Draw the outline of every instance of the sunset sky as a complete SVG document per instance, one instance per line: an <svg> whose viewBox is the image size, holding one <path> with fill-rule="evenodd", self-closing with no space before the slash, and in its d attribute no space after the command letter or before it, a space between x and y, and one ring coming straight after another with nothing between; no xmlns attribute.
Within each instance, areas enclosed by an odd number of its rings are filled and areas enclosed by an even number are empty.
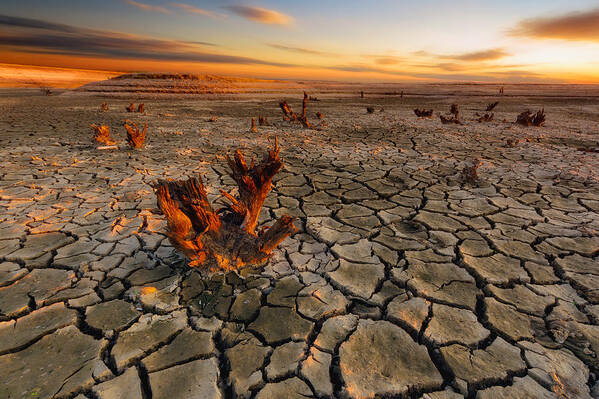
<svg viewBox="0 0 599 399"><path fill-rule="evenodd" d="M260 0L249 2L193 0L115 0L93 1L65 0L10 0L0 2L0 63L122 71L147 71L208 73L275 78L375 81L439 80L445 81L539 82L599 83L599 2L590 0L466 1L423 0L416 2L393 0L326 0L282 1Z"/></svg>

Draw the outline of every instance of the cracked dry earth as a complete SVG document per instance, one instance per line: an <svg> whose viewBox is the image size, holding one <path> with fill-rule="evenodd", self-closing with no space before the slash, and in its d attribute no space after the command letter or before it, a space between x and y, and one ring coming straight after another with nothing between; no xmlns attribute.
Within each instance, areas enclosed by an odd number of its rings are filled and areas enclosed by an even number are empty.
<svg viewBox="0 0 599 399"><path fill-rule="evenodd" d="M513 121L522 108L545 106L549 119L545 128L523 128L503 122L446 127L437 120L417 120L411 110L419 104L446 110L454 98L323 99L310 105L310 112L323 111L329 127L317 132L281 121L277 100L146 100L146 115L125 114L125 100L109 100L110 112L98 113L101 98L64 95L43 98L35 91L0 96L0 398L325 398L590 398L598 395L599 349L599 154L577 151L577 147L596 143L599 132L596 112L575 116L582 106L597 109L597 99L569 106L567 101L519 98L503 100L495 119ZM235 148L260 157L274 135L279 136L285 168L278 174L260 218L266 225L282 214L296 215L300 232L284 241L267 266L242 277L232 274L207 278L189 269L164 236L166 225L149 184L160 177L181 178L199 172L216 200L218 187L233 188L222 155ZM125 149L123 119L149 122L149 143L141 152ZM89 123L107 123L122 148L103 152L92 145ZM469 185L461 180L460 169L474 157L482 160L478 182ZM267 115L274 125L249 133L250 116ZM487 99L462 98L463 114L470 115ZM505 137L524 140L515 147L505 146ZM377 113L366 114L365 105L377 104ZM211 113L220 116L216 123L206 122Z"/></svg>

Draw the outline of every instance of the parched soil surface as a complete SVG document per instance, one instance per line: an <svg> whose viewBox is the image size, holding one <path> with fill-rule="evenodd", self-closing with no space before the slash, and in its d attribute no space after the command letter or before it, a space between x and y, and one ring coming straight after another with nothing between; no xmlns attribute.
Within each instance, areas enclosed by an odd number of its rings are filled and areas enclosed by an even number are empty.
<svg viewBox="0 0 599 399"><path fill-rule="evenodd" d="M46 97L35 91L0 92L0 398L312 398L592 398L599 394L599 166L599 103L598 97L546 96L539 90L529 97L383 95L376 97L318 95L321 101L309 102L308 117L317 130L283 121L278 101L283 95L212 100L193 96L145 99L145 114L125 112L130 99L65 94ZM278 174L259 220L266 226L285 213L296 217L299 232L283 242L265 268L247 273L207 277L191 269L165 238L166 223L157 208L150 182L201 174L213 200L220 202L218 188L231 190L234 182L227 176L224 155L235 149L260 158L276 135L282 147L283 171ZM149 124L147 145L142 151L127 148L123 120ZM109 125L120 148L100 151L92 141L91 123ZM522 127L513 123L520 111L542 109L548 114L545 127ZM442 125L437 117L458 102L463 125ZM492 122L475 121L489 103L499 100ZM467 182L461 170L479 160L478 178ZM271 124L250 132L250 117L266 116ZM434 108L433 119L417 119L413 108ZM299 112L301 93L285 96L294 111ZM108 112L100 112L101 102L108 101ZM326 127L314 114L322 111Z"/></svg>

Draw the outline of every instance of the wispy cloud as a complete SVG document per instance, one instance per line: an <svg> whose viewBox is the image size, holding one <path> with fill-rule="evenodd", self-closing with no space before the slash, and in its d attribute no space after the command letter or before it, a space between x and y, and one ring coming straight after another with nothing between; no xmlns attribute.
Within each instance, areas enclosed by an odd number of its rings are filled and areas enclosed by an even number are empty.
<svg viewBox="0 0 599 399"><path fill-rule="evenodd" d="M512 36L530 37L540 39L558 39L576 41L584 41L599 42L599 8L592 10L572 13L550 17L525 19L509 32Z"/></svg>
<svg viewBox="0 0 599 399"><path fill-rule="evenodd" d="M172 6L179 8L188 12L189 13L196 14L218 19L223 19L227 17L227 15L204 9L193 6L188 4L182 3L171 3Z"/></svg>
<svg viewBox="0 0 599 399"><path fill-rule="evenodd" d="M229 6L224 6L223 8L237 15L252 21L264 24L289 25L294 21L292 17L277 11L257 7L242 5L231 5Z"/></svg>
<svg viewBox="0 0 599 399"><path fill-rule="evenodd" d="M318 50L299 47L289 46L273 43L268 43L267 45L273 48L280 50L297 53L324 56L330 56L334 54Z"/></svg>
<svg viewBox="0 0 599 399"><path fill-rule="evenodd" d="M491 49L473 52L464 53L460 54L448 55L440 55L436 57L443 59L448 59L462 61L468 61L475 62L495 60L503 58L511 55L502 48L494 48L496 49Z"/></svg>
<svg viewBox="0 0 599 399"><path fill-rule="evenodd" d="M133 0L124 0L127 4L131 5L143 10L167 14L171 14L171 11L163 7L159 6L152 5L135 1Z"/></svg>
<svg viewBox="0 0 599 399"><path fill-rule="evenodd" d="M5 31L0 31L0 47L8 47L31 53L45 53L86 56L97 56L121 59L141 59L148 60L243 64L257 64L287 67L293 65L239 56L206 52L201 50L201 46L208 43L156 39L117 32L98 30L55 24L46 21L0 15L0 24L19 28L11 32Z"/></svg>

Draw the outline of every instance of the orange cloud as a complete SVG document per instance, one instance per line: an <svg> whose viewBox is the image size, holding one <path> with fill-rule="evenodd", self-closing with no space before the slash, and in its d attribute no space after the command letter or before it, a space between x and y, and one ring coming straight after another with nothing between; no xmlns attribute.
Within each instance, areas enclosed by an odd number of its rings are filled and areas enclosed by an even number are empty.
<svg viewBox="0 0 599 399"><path fill-rule="evenodd" d="M511 55L501 48L492 49L479 51L460 54L450 55L441 55L437 58L444 59L449 59L463 61L469 61L473 62L482 61L496 60Z"/></svg>
<svg viewBox="0 0 599 399"><path fill-rule="evenodd" d="M599 8L593 10L578 12L552 17L527 19L522 21L513 29L509 33L514 36L529 37L541 39L558 39L576 41L584 41L599 42Z"/></svg>
<svg viewBox="0 0 599 399"><path fill-rule="evenodd" d="M271 43L267 46L280 50L305 54L319 55L324 56L330 56L335 54L329 53L328 53L318 50L306 48L290 46L283 45L274 43Z"/></svg>
<svg viewBox="0 0 599 399"><path fill-rule="evenodd" d="M190 13L202 15L218 19L222 19L228 17L224 14L223 14L195 7L191 5L183 3L171 3L172 6L182 9Z"/></svg>
<svg viewBox="0 0 599 399"><path fill-rule="evenodd" d="M239 5L224 6L223 8L235 14L252 21L264 24L287 25L291 24L293 22L293 18L289 16L276 11L258 7Z"/></svg>
<svg viewBox="0 0 599 399"><path fill-rule="evenodd" d="M170 14L170 11L164 7L151 5L131 0L125 0L126 3L146 11L150 11L168 14Z"/></svg>

